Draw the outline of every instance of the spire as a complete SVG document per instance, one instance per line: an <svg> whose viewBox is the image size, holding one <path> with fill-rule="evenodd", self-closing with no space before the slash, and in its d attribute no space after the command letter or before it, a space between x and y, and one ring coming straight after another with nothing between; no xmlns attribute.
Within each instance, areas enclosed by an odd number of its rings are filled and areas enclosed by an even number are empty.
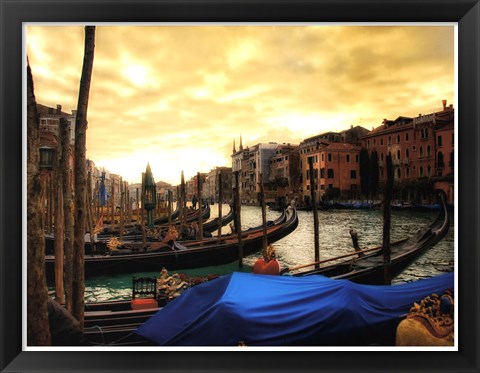
<svg viewBox="0 0 480 373"><path fill-rule="evenodd" d="M235 140L233 140L233 153L236 153L235 142Z"/></svg>
<svg viewBox="0 0 480 373"><path fill-rule="evenodd" d="M239 150L243 150L242 139L242 135L240 135L240 141Z"/></svg>
<svg viewBox="0 0 480 373"><path fill-rule="evenodd" d="M153 176L149 163L147 163L147 165L145 175L144 185L146 186L150 186L155 185L154 179Z"/></svg>

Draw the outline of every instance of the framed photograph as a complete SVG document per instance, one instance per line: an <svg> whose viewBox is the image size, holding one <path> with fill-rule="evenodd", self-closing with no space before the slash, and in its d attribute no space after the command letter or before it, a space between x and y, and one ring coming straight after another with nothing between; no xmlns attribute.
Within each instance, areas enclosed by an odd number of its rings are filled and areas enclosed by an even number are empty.
<svg viewBox="0 0 480 373"><path fill-rule="evenodd" d="M480 280L478 274L480 247L478 231L480 207L479 195L480 7L479 1L380 1L239 1L167 0L135 1L21 2L1 0L1 111L0 204L3 208L0 221L1 311L0 367L2 372L59 371L151 371L184 372L283 370L295 372L320 371L364 372L393 370L401 372L480 371L478 352ZM407 122L420 127L430 114L455 117L455 132L446 124L442 141L447 154L433 164L398 168L397 179L407 172L430 177L450 167L457 180L438 185L454 208L454 231L449 235L450 245L455 245L456 335L455 349L428 348L424 349L330 346L324 349L301 348L251 348L240 341L235 348L204 348L190 349L131 347L88 349L27 346L25 318L26 306L25 241L26 231L26 127L24 121L27 102L26 51L31 67L37 104L44 104L46 110L77 114L78 70L82 69L85 26L96 25L97 33L94 67L103 79L92 80L90 112L96 113L89 129L96 141L87 141L88 151L107 161L100 166L135 182L147 166L175 186L180 172L177 164L169 170L170 161L149 160L154 155L168 160L171 144L191 141L197 153L183 147L182 167L192 179L200 167L232 166L239 148L269 141L307 143L316 134L332 130L349 137L356 124L365 148L380 146L379 130ZM150 124L161 116L167 125L159 126L170 143L160 150ZM306 163L302 165L303 182L296 197L292 191L287 199L308 205ZM144 153L122 154L136 145L125 138L144 131ZM362 187L358 169L347 174L352 186L346 189L352 199ZM381 164L391 157L399 163L410 157L385 144L386 153L381 152ZM430 257L435 275L451 264L451 252L447 259ZM124 128L97 128L93 122L124 122ZM338 187L325 183L317 188L324 197ZM415 152L430 157L430 143L426 140ZM148 29L163 28L165 36L157 40ZM341 169L317 169L334 179ZM209 324L212 333L227 326L219 321ZM316 116L311 108L319 104L329 107ZM244 196L246 204L258 202L253 193ZM127 40L131 49L118 48L119 39ZM215 145L202 146L202 142L214 138ZM189 132L180 133L182 119ZM49 146L45 146L44 159L47 163ZM241 123L252 122L250 132ZM423 111L413 118L412 108ZM62 76L67 76L75 83L68 84ZM385 137L389 145L398 140ZM220 69L227 64L229 75ZM415 280L415 268L408 275ZM102 107L110 110L108 115L102 113ZM250 80L259 84L239 84ZM422 129L422 139L430 137ZM302 264L293 259L288 265ZM322 139L315 140L319 150ZM162 98L153 99L161 90ZM145 107L155 107L147 114Z"/></svg>

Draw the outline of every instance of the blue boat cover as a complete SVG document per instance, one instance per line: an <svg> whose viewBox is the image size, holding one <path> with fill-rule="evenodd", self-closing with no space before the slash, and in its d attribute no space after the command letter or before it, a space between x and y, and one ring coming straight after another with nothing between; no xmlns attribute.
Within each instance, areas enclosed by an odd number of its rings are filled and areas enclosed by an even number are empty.
<svg viewBox="0 0 480 373"><path fill-rule="evenodd" d="M136 333L160 345L193 346L236 346L243 343L249 346L330 346L394 345L396 328L402 316L407 314L414 303L433 293L442 294L445 290L454 288L454 273L449 273L410 283L388 286L360 285L347 280L333 280L319 275L302 277L259 275L235 272L203 284L193 287L167 305L136 330Z"/></svg>

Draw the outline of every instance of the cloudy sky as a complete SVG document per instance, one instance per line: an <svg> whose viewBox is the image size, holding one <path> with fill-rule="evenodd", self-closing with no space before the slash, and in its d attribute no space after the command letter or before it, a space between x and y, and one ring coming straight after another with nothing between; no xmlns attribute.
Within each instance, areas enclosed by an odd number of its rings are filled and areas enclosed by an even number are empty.
<svg viewBox="0 0 480 373"><path fill-rule="evenodd" d="M149 161L156 179L178 184L183 169L187 179L199 172L207 172L216 166L231 166L232 143L242 135L244 146L268 141L298 143L303 139L327 131L340 131L357 124L370 129L381 124L383 118L394 119L399 116L414 116L440 109L442 99L447 99L449 105L455 101L454 44L454 26L381 26L285 25L244 26L198 25L183 26L97 25L94 64L88 113L87 156L97 164L131 182L139 182ZM33 75L37 102L54 107L59 103L65 113L76 109L84 48L84 26L30 25L26 29L26 49Z"/></svg>

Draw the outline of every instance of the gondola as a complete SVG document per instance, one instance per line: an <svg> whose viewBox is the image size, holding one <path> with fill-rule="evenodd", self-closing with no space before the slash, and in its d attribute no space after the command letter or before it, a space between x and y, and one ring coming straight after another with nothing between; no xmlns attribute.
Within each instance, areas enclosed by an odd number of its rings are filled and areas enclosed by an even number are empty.
<svg viewBox="0 0 480 373"><path fill-rule="evenodd" d="M206 232L213 232L218 229L218 217L214 219L203 224L203 231ZM225 226L234 220L234 212L231 206L230 205L230 209L228 213L224 216L222 218L221 222L222 226Z"/></svg>
<svg viewBox="0 0 480 373"><path fill-rule="evenodd" d="M221 239L206 239L200 242L176 242L173 248L160 242L151 242L142 250L139 245L124 246L124 249L116 250L106 255L84 255L85 278L101 275L108 275L118 273L129 273L151 271L159 272L163 267L169 270L195 268L225 264L238 260L239 255L238 238L236 234L222 237ZM295 209L289 209L285 212L287 219L267 227L267 239L269 243L276 242L293 231L298 226L298 216ZM262 229L243 231L242 244L244 257L259 251L262 247ZM47 281L51 282L54 278L55 257L48 254L45 259Z"/></svg>
<svg viewBox="0 0 480 373"><path fill-rule="evenodd" d="M381 202L377 201L351 201L349 202L336 202L333 204L335 209L370 209L375 208L381 206Z"/></svg>
<svg viewBox="0 0 480 373"><path fill-rule="evenodd" d="M334 281L323 276L297 277L258 275L234 272L190 289L168 306L137 311L86 311L84 335L94 346L148 346L159 345L208 346L236 346L244 344L248 346L298 345L303 346L330 346L395 345L395 332L398 325L415 303L432 294L441 294L454 288L454 272L416 281L392 286L369 286L343 281Z"/></svg>
<svg viewBox="0 0 480 373"><path fill-rule="evenodd" d="M420 230L412 237L394 242L390 244L391 254L390 272L392 279L398 275L414 261L422 255L430 248L438 242L448 233L449 227L449 219L446 205L442 197L442 208L434 222L426 228ZM367 284L380 284L384 283L384 275L383 252L380 246L369 250L363 250L370 253L361 253L354 259L339 263L325 266L320 268L301 272L293 274L295 276L307 276L320 274L335 279L348 279L358 283ZM288 268L282 271L285 273L290 272Z"/></svg>

